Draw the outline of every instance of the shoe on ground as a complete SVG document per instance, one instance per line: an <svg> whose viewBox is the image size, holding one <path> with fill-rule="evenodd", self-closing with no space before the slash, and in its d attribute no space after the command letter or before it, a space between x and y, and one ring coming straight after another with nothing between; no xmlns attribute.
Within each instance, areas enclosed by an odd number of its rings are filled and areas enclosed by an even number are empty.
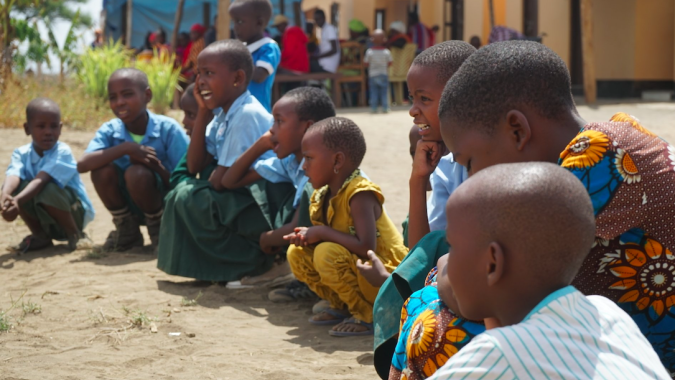
<svg viewBox="0 0 675 380"><path fill-rule="evenodd" d="M114 217L113 221L116 227L116 231L111 231L103 246L103 251L108 252L116 251L119 252L125 251L135 247L142 247L144 244L143 236L140 230L140 226L136 218L131 215L120 217Z"/></svg>
<svg viewBox="0 0 675 380"><path fill-rule="evenodd" d="M241 279L240 284L246 286L268 286L275 287L287 284L288 283L295 279L287 261L281 261L283 262L273 264L272 268L265 273L257 276L249 277L245 277Z"/></svg>
<svg viewBox="0 0 675 380"><path fill-rule="evenodd" d="M307 286L307 285L297 280L293 280L283 288L271 290L268 294L268 299L273 302L278 303L289 302L306 299L309 300L318 298Z"/></svg>
<svg viewBox="0 0 675 380"><path fill-rule="evenodd" d="M94 243L85 233L81 233L73 236L68 239L68 249L72 251L77 250L90 249L94 247Z"/></svg>
<svg viewBox="0 0 675 380"><path fill-rule="evenodd" d="M54 246L53 245L52 239L40 237L32 235L28 235L20 243L13 246L6 247L8 251L21 255L25 253L30 251L34 251Z"/></svg>

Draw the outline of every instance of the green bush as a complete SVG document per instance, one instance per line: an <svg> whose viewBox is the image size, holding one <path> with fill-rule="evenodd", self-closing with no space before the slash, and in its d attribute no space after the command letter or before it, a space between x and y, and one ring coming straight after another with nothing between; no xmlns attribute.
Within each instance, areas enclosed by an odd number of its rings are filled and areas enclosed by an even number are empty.
<svg viewBox="0 0 675 380"><path fill-rule="evenodd" d="M107 87L108 79L114 71L120 68L131 66L131 62L132 52L127 49L118 41L113 43L112 41L101 47L94 49L88 49L80 56L77 65L77 75L89 95L103 99L107 99Z"/></svg>
<svg viewBox="0 0 675 380"><path fill-rule="evenodd" d="M145 72L148 77L149 83L153 93L151 105L155 112L161 114L165 113L170 106L177 87L180 74L180 70L174 67L175 55L162 51L155 50L153 57L150 61L140 61L136 62L136 68Z"/></svg>

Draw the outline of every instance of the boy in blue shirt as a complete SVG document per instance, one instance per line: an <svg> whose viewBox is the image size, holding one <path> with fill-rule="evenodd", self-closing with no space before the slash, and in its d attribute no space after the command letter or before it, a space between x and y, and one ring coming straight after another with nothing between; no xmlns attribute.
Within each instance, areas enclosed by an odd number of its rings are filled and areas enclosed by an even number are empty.
<svg viewBox="0 0 675 380"><path fill-rule="evenodd" d="M117 118L102 125L90 143L77 165L79 173L91 172L92 181L105 207L111 212L116 229L110 233L103 247L107 251L123 251L145 244L139 227L142 223L147 226L153 249L157 246L163 209L163 199L169 184L170 174L187 150L189 140L182 127L173 119L149 112L146 107L152 97L146 74L139 70L131 68L123 68L114 72L108 82L109 104Z"/></svg>
<svg viewBox="0 0 675 380"><path fill-rule="evenodd" d="M272 13L272 6L269 0L237 0L231 4L229 10L230 16L234 24L234 31L237 39L245 43L252 56L255 68L248 86L250 93L264 106L267 111L271 113L271 94L275 76L281 57L281 52L276 42L269 37L265 37L264 32Z"/></svg>
<svg viewBox="0 0 675 380"><path fill-rule="evenodd" d="M68 248L72 250L86 248L92 244L84 233L82 228L94 218L94 210L76 168L76 162L68 145L58 141L61 132L60 109L56 103L46 98L38 98L31 101L26 108L26 122L24 126L25 134L31 136L33 141L14 150L0 197L1 214L5 220L10 222L20 216L32 233L22 240L24 241L8 249L19 254L52 246L52 239L68 241Z"/></svg>

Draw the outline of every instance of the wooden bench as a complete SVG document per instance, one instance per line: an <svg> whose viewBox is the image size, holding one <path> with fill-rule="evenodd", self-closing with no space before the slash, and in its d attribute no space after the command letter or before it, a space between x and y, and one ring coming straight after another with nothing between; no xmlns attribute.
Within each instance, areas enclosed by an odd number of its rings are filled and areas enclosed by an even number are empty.
<svg viewBox="0 0 675 380"><path fill-rule="evenodd" d="M275 80L273 85L272 100L274 104L281 96L279 86L280 83L297 82L304 82L312 80L316 80L320 81L327 80L331 80L331 97L334 104L338 105L341 98L341 93L340 86L338 85L336 80L340 78L343 75L339 73L313 73L291 74L282 74L280 73L275 76Z"/></svg>

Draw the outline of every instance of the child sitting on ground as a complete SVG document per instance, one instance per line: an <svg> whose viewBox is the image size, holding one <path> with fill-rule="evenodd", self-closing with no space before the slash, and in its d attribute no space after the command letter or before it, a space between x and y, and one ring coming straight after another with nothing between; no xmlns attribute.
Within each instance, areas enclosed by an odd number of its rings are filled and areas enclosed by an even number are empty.
<svg viewBox="0 0 675 380"><path fill-rule="evenodd" d="M289 244L283 237L300 225L308 227L308 215L300 217L299 210L308 208L299 206L304 191L309 181L303 170L301 142L303 137L309 127L320 120L335 116L335 110L332 101L324 91L313 87L299 87L288 92L274 104L273 113L274 123L269 131L262 136L236 160L223 177L222 184L225 188L232 189L243 187L263 178L274 183L285 182L292 183L297 191L291 201L295 210L293 218L290 222L277 229L263 232L259 239L260 248L267 254L277 254ZM267 282L281 275L291 275L289 264L285 260L272 268L269 272L254 278L242 278L241 285L255 285ZM276 153L276 157L257 160L264 154L272 149ZM301 218L304 224L298 224Z"/></svg>
<svg viewBox="0 0 675 380"><path fill-rule="evenodd" d="M389 88L388 69L391 65L393 60L390 51L384 46L386 39L383 29L376 29L372 34L373 47L368 49L365 54L364 62L368 68L369 86L371 113L377 113L378 105L382 106L383 113L388 113L389 109L388 94Z"/></svg>
<svg viewBox="0 0 675 380"><path fill-rule="evenodd" d="M94 210L76 168L76 162L68 145L59 141L62 127L60 109L56 103L46 98L36 98L26 106L26 122L23 127L26 135L31 136L32 142L14 150L2 189L0 204L2 217L10 223L20 216L32 233L15 246L7 247L10 251L20 254L53 246L52 240L67 240L69 250L88 248L92 244L83 231L84 227L94 218Z"/></svg>
<svg viewBox="0 0 675 380"><path fill-rule="evenodd" d="M271 113L272 88L281 57L280 48L274 40L265 36L265 31L272 14L272 6L269 0L236 0L229 6L229 13L232 20L236 38L246 44L248 49L251 54L255 68L251 76L248 88L251 93L263 106L267 111Z"/></svg>
<svg viewBox="0 0 675 380"><path fill-rule="evenodd" d="M170 174L186 151L189 140L182 128L174 119L147 111L147 105L153 97L146 74L136 68L123 68L115 71L108 80L108 95L110 107L117 118L102 125L78 162L77 168L80 173L91 172L91 179L104 206L111 212L117 230L111 232L103 246L104 251L123 251L136 247L143 247L144 241L139 226L146 224L153 250L157 248L163 211L163 199L169 184Z"/></svg>
<svg viewBox="0 0 675 380"><path fill-rule="evenodd" d="M253 69L252 58L245 45L237 40L223 40L214 42L201 52L198 58L198 76L195 83L194 95L198 108L187 156L187 166L190 173L195 174L201 172L216 159L218 166L207 176L205 172L197 179L188 179L178 184L166 197L166 212L163 220L158 255L158 268L170 274L208 281L237 281L246 276L255 276L266 272L272 267L274 256L265 254L259 246L260 235L287 222L276 218L284 207L288 208L287 217L292 218L293 207L283 202L296 191L291 184L283 183L276 184L261 180L242 188L228 191L222 184L223 176L240 156L273 125L273 118L247 89ZM273 151L262 154L261 159L272 157ZM216 117L209 123L216 108Z"/></svg>
<svg viewBox="0 0 675 380"><path fill-rule="evenodd" d="M401 236L383 209L384 198L379 187L363 177L358 169L366 151L365 139L359 127L349 119L333 117L314 124L307 131L302 141L302 150L305 162L303 167L310 182L315 189L310 206L310 216L313 226L296 228L295 232L284 237L292 244L287 251L289 263L297 279L304 282L320 297L330 302L330 308L312 317L309 323L321 325L337 324L329 333L335 336L372 335L372 308L378 289L361 276L356 267L356 259L368 260L367 250L376 250L388 271L392 271L400 262L407 252Z"/></svg>
<svg viewBox="0 0 675 380"><path fill-rule="evenodd" d="M408 234L408 245L413 253L416 250L424 252L424 257L432 256L428 259L431 266L420 269L422 260L405 260L398 268L392 279L384 283L376 301L374 311L376 328L374 360L376 369L381 378L386 378L389 371L400 323L397 313L391 313L391 310L400 310L404 302L414 290L424 287L425 276L436 263L438 256L447 253L447 245L435 252L439 255L427 255L436 247L438 242L444 242L443 230L445 226L445 204L450 194L467 177L465 169L460 165L454 163L452 155L447 155L447 150L441 136L438 115L438 107L445 84L459 68L465 60L475 52L476 48L462 41L446 41L430 47L417 56L408 72L407 81L412 103L409 112L418 128L422 141L417 143L409 185L410 191ZM415 289L407 289L403 281L397 281L397 272L404 281L412 282ZM432 193L427 197L428 184L431 183Z"/></svg>
<svg viewBox="0 0 675 380"><path fill-rule="evenodd" d="M191 136L197 116L198 108L194 93L194 83L191 83L185 90L180 99L180 108L184 111L183 124L187 135ZM170 181L170 190L176 187L178 183L191 178L207 178L214 169L217 163L213 162L200 172L195 175L191 174L187 167L187 151L181 159L171 174ZM211 119L208 119L207 124L213 118L213 114L211 114Z"/></svg>
<svg viewBox="0 0 675 380"><path fill-rule="evenodd" d="M585 296L570 284L581 267L594 241L595 223L594 208L585 187L574 175L552 163L529 162L491 166L473 175L451 195L447 207L447 215L462 215L462 219L448 218L446 236L451 248L445 268L439 273L439 294L444 301L455 297L459 312L467 318L476 320L489 319L494 327L476 337L453 356L434 374L433 379L475 379L482 378L538 379L549 378L572 379L671 379L652 347L633 320L613 302L603 296ZM450 322L446 335L457 341L470 338L456 321ZM422 351L434 347L425 325L420 339L411 343ZM440 284L440 278L445 278L449 284Z"/></svg>

